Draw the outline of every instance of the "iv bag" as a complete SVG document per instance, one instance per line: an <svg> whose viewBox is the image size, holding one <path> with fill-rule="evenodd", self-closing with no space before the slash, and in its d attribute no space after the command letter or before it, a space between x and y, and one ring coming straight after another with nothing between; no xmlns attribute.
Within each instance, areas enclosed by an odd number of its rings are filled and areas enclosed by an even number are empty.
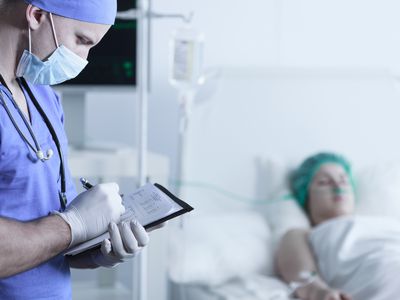
<svg viewBox="0 0 400 300"><path fill-rule="evenodd" d="M204 40L204 36L193 28L187 26L178 29L173 33L170 44L170 63L169 80L171 84L181 90L193 90L198 86L203 74L203 62Z"/></svg>

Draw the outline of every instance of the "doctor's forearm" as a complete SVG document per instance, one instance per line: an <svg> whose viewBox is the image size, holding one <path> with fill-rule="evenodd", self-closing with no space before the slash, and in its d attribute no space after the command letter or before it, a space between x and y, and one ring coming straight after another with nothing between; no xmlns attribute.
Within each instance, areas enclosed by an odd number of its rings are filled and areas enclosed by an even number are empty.
<svg viewBox="0 0 400 300"><path fill-rule="evenodd" d="M0 218L0 251L0 278L8 277L30 269L52 258L67 248L71 240L71 233L68 225L63 219L58 216L50 216L30 222L21 222L4 218Z"/></svg>

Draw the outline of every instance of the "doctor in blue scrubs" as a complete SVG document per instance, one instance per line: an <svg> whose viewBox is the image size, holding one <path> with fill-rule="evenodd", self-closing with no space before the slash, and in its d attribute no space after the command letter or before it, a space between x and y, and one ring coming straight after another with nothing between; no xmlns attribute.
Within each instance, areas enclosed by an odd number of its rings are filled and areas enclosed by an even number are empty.
<svg viewBox="0 0 400 300"><path fill-rule="evenodd" d="M0 242L0 299L71 299L70 267L83 268L112 267L136 255L148 242L148 234L138 222L118 223L124 211L117 183L100 184L77 196L68 170L67 153L67 140L63 125L64 118L60 100L50 86L74 78L86 67L89 50L100 42L115 20L117 8L116 0L0 0ZM65 257L61 253L69 248L109 230L110 239L104 240L100 249L92 250L73 257Z"/></svg>

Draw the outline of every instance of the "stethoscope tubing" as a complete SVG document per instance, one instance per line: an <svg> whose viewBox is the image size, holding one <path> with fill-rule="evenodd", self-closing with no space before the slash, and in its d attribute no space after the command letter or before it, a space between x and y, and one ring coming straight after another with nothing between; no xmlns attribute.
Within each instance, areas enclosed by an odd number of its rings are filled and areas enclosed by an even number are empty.
<svg viewBox="0 0 400 300"><path fill-rule="evenodd" d="M64 159L62 150L60 142L54 128L51 123L48 117L40 105L32 91L24 78L21 78L21 83L24 88L27 92L32 102L39 113L43 119L49 131L56 146L59 155L60 161L60 170L61 190L60 199L62 210L64 210L66 206L67 202L66 195L66 179ZM21 137L34 152L36 153L41 150L41 148L31 127L31 126L22 112L19 108L14 99L12 99L13 103L16 107L35 143L36 149L32 145L25 136L17 124L10 111L3 96L3 91L0 90L0 97L3 103L3 105L13 125Z"/></svg>
<svg viewBox="0 0 400 300"><path fill-rule="evenodd" d="M11 113L5 100L4 99L3 95L3 91L0 90L0 97L6 111L6 112L10 119L13 124L13 125L18 132L19 134L24 140L27 144L35 153L40 150L40 146L37 140L29 123L26 119L26 118L21 111L18 106L15 102L13 98L11 98L13 103L24 122L35 144L36 148L34 147L22 132L16 122Z"/></svg>

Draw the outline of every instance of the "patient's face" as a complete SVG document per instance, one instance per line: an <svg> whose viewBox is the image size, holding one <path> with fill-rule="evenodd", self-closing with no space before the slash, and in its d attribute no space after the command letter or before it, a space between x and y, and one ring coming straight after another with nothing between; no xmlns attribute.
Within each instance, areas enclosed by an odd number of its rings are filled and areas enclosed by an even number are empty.
<svg viewBox="0 0 400 300"><path fill-rule="evenodd" d="M354 204L355 200L353 187L351 183L348 175L341 165L333 163L328 163L322 165L314 177L310 185L309 190L308 207L309 215L313 224L315 225L332 218L352 214L354 210Z"/></svg>

